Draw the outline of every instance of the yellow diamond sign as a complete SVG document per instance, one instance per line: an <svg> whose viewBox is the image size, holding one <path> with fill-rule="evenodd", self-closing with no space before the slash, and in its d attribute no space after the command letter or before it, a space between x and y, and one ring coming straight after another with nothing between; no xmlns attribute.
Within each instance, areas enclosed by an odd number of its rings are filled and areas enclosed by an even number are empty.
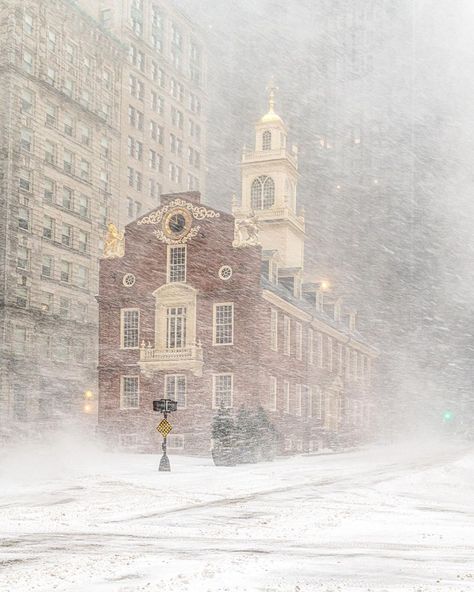
<svg viewBox="0 0 474 592"><path fill-rule="evenodd" d="M169 433L170 433L172 429L172 425L165 419L163 419L156 428L157 431L160 432L163 437L166 438Z"/></svg>

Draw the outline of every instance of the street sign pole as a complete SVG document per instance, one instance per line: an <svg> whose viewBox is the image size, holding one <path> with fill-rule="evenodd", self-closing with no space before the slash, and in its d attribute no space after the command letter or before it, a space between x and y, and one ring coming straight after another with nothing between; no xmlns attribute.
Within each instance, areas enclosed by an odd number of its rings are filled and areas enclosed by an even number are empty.
<svg viewBox="0 0 474 592"><path fill-rule="evenodd" d="M166 434L163 438L162 447L163 454L160 461L159 467L159 471L170 472L171 470L169 458L167 455L167 438ZM164 419L167 420L167 415L168 415L166 411L164 411Z"/></svg>
<svg viewBox="0 0 474 592"><path fill-rule="evenodd" d="M167 421L168 413L177 411L177 402L169 399L161 399L153 401L153 411L155 411L163 413L164 418L157 427L156 430L163 436L162 448L163 454L160 461L159 467L159 471L167 472L171 472L170 462L167 453L167 437L172 429L172 425Z"/></svg>

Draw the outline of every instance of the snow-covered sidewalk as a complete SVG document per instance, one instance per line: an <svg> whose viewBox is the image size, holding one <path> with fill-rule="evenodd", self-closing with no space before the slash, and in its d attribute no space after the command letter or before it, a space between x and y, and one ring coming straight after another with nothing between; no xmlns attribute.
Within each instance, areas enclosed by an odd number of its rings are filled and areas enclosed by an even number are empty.
<svg viewBox="0 0 474 592"><path fill-rule="evenodd" d="M7 592L26 591L128 592L145 591L185 592L229 591L342 592L353 591L466 592L474 588L474 452L466 447L381 447L333 456L303 456L255 465L216 469L208 459L172 457L172 474L157 473L158 456L107 454L87 445L64 442L51 446L0 455L0 590Z"/></svg>

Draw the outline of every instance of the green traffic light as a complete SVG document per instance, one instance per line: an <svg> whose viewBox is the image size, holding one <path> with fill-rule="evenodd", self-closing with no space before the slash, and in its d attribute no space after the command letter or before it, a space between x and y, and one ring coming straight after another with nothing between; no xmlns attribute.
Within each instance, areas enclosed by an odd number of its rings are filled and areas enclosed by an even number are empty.
<svg viewBox="0 0 474 592"><path fill-rule="evenodd" d="M449 422L453 420L454 414L450 411L448 410L444 412L443 417L443 421L445 422Z"/></svg>

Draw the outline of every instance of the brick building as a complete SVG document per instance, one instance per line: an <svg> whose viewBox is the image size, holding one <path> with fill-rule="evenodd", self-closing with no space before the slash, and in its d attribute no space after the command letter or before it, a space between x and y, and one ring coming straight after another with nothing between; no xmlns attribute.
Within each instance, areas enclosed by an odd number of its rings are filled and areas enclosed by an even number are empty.
<svg viewBox="0 0 474 592"><path fill-rule="evenodd" d="M110 235L100 269L99 314L99 426L112 440L144 450L157 448L156 415L152 411L152 399L167 397L178 400L178 412L174 415L170 449L194 453L210 452L210 425L214 411L221 403L231 408L264 406L281 435L281 449L288 451L311 450L334 442L344 432L351 431L354 438L363 439L370 428L372 362L378 353L356 330L356 312L345 309L326 281L309 281L304 275L305 218L296 210L297 147L287 148L287 128L275 111L272 91L269 111L256 125L255 149L242 155L242 200L234 199L233 215L203 206L197 191L163 196L159 207L126 226L124 238Z"/></svg>

